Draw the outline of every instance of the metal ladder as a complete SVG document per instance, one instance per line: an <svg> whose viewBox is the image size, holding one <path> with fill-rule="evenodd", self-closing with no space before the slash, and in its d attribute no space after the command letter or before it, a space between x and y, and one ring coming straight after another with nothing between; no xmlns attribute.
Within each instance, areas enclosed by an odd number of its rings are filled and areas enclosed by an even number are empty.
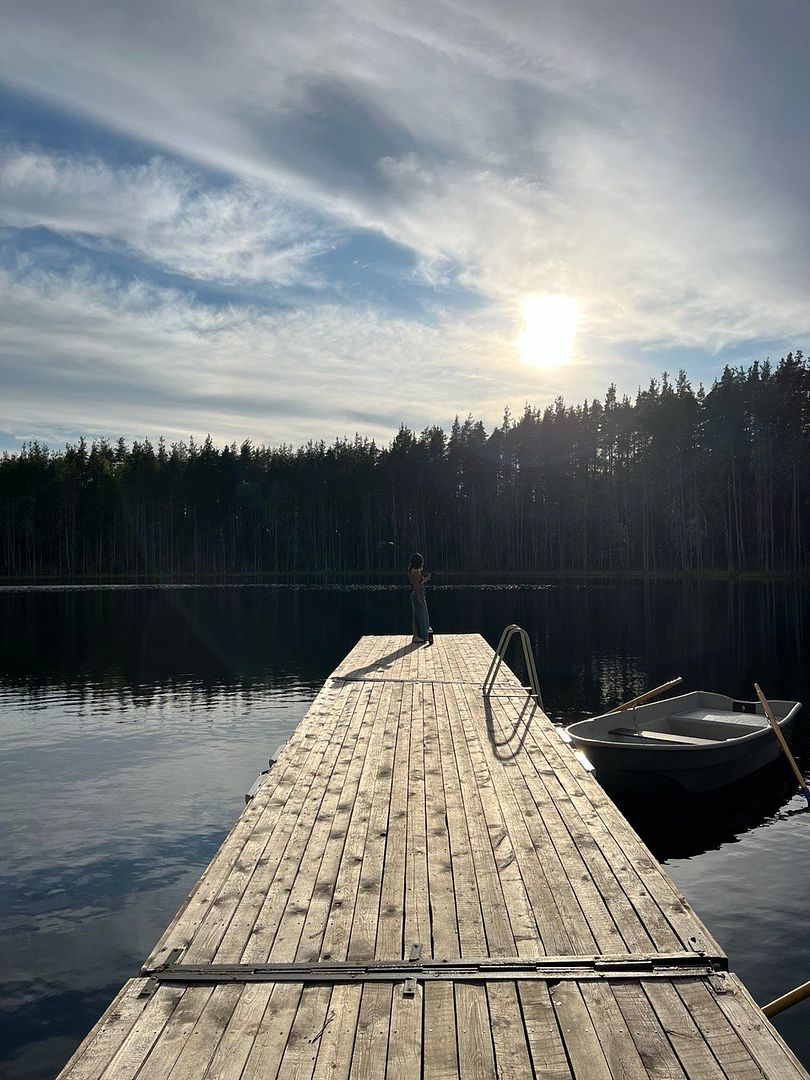
<svg viewBox="0 0 810 1080"><path fill-rule="evenodd" d="M542 698L536 666L530 640L527 631L516 624L510 624L503 631L491 663L482 685L483 696L488 696L491 692L511 640L516 634L520 637L530 685L522 688L533 697L541 710L545 711Z"/></svg>

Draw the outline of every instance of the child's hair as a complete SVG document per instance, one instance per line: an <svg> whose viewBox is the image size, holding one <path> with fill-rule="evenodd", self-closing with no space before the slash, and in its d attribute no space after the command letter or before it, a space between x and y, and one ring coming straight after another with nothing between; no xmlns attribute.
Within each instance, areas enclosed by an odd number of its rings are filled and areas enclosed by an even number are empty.
<svg viewBox="0 0 810 1080"><path fill-rule="evenodd" d="M411 556L408 569L410 570L415 569L421 569L425 563L423 557L419 552L414 552Z"/></svg>

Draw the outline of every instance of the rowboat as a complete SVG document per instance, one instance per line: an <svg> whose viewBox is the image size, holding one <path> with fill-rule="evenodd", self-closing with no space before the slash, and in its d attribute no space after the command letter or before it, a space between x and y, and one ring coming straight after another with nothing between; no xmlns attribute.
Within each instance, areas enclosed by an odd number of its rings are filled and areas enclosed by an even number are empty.
<svg viewBox="0 0 810 1080"><path fill-rule="evenodd" d="M779 757L781 749L760 702L742 701L716 693L697 691L660 701L639 705L625 711L608 713L576 722L566 729L570 741L585 754L599 778L621 786L648 786L650 782L669 781L691 793L708 791L742 779L769 764ZM789 740L796 717L802 706L799 701L771 700L770 704L781 731Z"/></svg>

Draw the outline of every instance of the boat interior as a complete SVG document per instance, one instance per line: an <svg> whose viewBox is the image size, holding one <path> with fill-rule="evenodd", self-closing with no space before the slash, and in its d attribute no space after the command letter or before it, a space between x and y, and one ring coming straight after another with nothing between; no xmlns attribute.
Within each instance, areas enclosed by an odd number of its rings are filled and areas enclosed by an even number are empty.
<svg viewBox="0 0 810 1080"><path fill-rule="evenodd" d="M698 746L741 739L768 728L769 724L758 702L739 701L723 695L701 691L690 693L617 713L607 714L579 722L570 729L580 738L623 743ZM798 706L796 702L774 701L769 702L780 724Z"/></svg>
<svg viewBox="0 0 810 1080"><path fill-rule="evenodd" d="M671 742L687 745L696 745L740 738L769 726L765 716L749 715L728 711L695 709L666 715L659 718L637 717L640 722L638 727L626 721L634 719L632 712L617 714L623 721L612 729L608 729L607 734L621 741L641 739L646 741Z"/></svg>

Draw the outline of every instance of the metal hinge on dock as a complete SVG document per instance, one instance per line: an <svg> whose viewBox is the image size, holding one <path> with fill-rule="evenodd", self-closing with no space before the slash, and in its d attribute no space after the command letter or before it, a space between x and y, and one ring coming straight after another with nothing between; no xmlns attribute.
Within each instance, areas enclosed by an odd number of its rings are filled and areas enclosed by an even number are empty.
<svg viewBox="0 0 810 1080"><path fill-rule="evenodd" d="M366 963L326 961L307 963L284 962L260 964L210 964L200 965L169 963L141 974L152 976L158 983L203 984L274 982L329 983L373 982L482 981L544 980L556 982L562 980L608 980L714 976L726 968L726 957L707 957L688 952L641 957L625 956L571 956L527 958L496 958L437 960L422 960L418 955L414 960L370 961ZM410 951L421 951L421 946L416 945Z"/></svg>
<svg viewBox="0 0 810 1080"><path fill-rule="evenodd" d="M153 995L159 987L160 983L159 974L167 969L176 967L179 960L185 950L182 948L175 948L169 951L163 963L154 968L150 969L144 966L141 971L141 976L146 976L147 980L139 992L138 997L149 997Z"/></svg>

